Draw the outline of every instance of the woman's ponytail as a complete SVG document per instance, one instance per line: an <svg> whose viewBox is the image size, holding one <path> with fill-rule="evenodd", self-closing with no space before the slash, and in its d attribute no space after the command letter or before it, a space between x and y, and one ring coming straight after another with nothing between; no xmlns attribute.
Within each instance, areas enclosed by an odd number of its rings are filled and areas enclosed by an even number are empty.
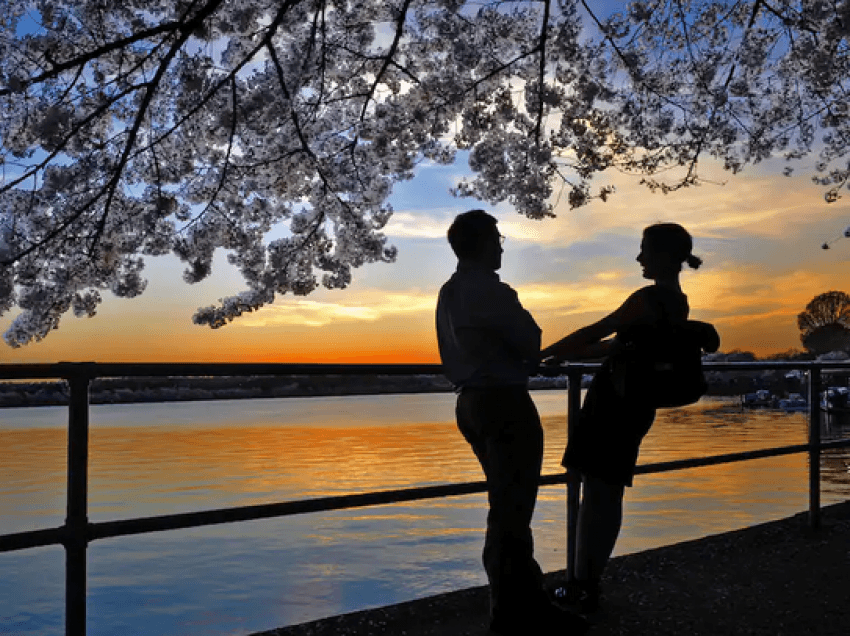
<svg viewBox="0 0 850 636"><path fill-rule="evenodd" d="M689 267L693 269L697 269L701 266L702 262L703 262L701 258L690 253L685 260Z"/></svg>

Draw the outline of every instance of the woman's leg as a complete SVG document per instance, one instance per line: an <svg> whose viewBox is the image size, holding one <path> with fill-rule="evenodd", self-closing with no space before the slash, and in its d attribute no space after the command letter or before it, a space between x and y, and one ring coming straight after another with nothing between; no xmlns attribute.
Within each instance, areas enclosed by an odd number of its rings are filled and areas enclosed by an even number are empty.
<svg viewBox="0 0 850 636"><path fill-rule="evenodd" d="M582 475L582 498L579 510L577 534L576 565L575 577L578 581L597 583L601 577L615 545L621 527L624 486L611 484L593 476Z"/></svg>

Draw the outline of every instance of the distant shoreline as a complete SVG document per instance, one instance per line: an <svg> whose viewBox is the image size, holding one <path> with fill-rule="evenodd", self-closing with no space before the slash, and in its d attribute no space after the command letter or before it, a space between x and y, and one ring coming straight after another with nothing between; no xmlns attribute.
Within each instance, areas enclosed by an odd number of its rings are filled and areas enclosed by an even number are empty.
<svg viewBox="0 0 850 636"><path fill-rule="evenodd" d="M206 377L157 377L99 378L92 381L90 392L90 404L119 404L297 397L324 397L393 394L444 393L454 390L451 384L442 374L425 374L405 376L372 374L354 375L330 375L313 375ZM778 371L709 371L705 374L709 384L708 395L736 397L765 388L781 398L791 393L805 393L806 386L802 376ZM64 406L68 404L68 387L63 381L0 381L0 409L45 406ZM539 376L530 378L529 389L567 389L567 375ZM583 377L582 385L587 386L591 376ZM846 376L841 384L846 385Z"/></svg>
<svg viewBox="0 0 850 636"><path fill-rule="evenodd" d="M175 378L114 378L93 380L90 391L90 404L119 404L297 397L324 397L393 394L444 393L453 391L451 383L442 375L392 376L370 375L339 375L314 376ZM68 402L68 388L64 382L12 382L0 383L0 408L14 408L46 406L66 406ZM529 384L530 389L567 389L566 376L548 378L534 377Z"/></svg>

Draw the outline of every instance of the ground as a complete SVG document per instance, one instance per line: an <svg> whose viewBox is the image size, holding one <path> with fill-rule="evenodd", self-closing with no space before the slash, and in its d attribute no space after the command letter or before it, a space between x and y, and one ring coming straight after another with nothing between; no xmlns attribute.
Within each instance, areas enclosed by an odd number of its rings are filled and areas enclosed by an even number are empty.
<svg viewBox="0 0 850 636"><path fill-rule="evenodd" d="M589 636L847 636L850 632L850 501L822 509L820 529L810 529L807 513L765 524L612 559L603 582L604 608L595 618ZM487 589L479 587L386 607L358 612L265 632L253 636L482 636L486 633ZM550 573L547 580L554 586L564 573Z"/></svg>

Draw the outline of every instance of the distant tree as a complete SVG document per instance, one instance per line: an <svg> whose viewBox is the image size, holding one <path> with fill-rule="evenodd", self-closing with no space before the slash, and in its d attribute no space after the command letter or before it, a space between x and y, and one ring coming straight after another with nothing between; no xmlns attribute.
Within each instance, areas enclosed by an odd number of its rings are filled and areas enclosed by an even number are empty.
<svg viewBox="0 0 850 636"><path fill-rule="evenodd" d="M285 294L308 294L318 286L345 288L356 266L396 258L382 230L393 212L388 202L394 182L411 178L421 162L451 163L459 149L467 151L474 177L454 190L495 204L505 200L530 219L548 217L562 194L573 208L612 193L608 186L591 192L591 177L611 167L642 176L648 188L665 192L699 183L699 159L713 156L733 173L775 155L797 160L817 152L816 178L833 202L850 175L850 106L849 3L845 0L639 1L621 3L616 15L600 16L590 0L37 0L3 0L0 9L0 311L21 310L4 337L14 347L45 337L65 313L93 316L105 290L127 298L143 293L145 258L172 252L187 264L183 278L193 284L209 275L218 248L240 269L248 289L194 314L195 322L216 328Z"/></svg>
<svg viewBox="0 0 850 636"><path fill-rule="evenodd" d="M763 357L763 360L768 361L781 361L788 360L786 361L801 360L810 360L815 357L808 351L792 348L783 352L779 352L767 355Z"/></svg>
<svg viewBox="0 0 850 636"><path fill-rule="evenodd" d="M801 337L804 346L810 351L817 354L821 354L838 351L846 351L850 345L850 329L838 324L830 324L816 328L806 335Z"/></svg>
<svg viewBox="0 0 850 636"><path fill-rule="evenodd" d="M840 291L831 291L817 296L808 303L805 310L798 315L797 320L801 341L807 350L817 353L826 353L831 351L846 350L850 347L850 296Z"/></svg>
<svg viewBox="0 0 850 636"><path fill-rule="evenodd" d="M726 361L744 362L748 362L755 361L756 357L753 352L741 350L736 348L726 354Z"/></svg>

